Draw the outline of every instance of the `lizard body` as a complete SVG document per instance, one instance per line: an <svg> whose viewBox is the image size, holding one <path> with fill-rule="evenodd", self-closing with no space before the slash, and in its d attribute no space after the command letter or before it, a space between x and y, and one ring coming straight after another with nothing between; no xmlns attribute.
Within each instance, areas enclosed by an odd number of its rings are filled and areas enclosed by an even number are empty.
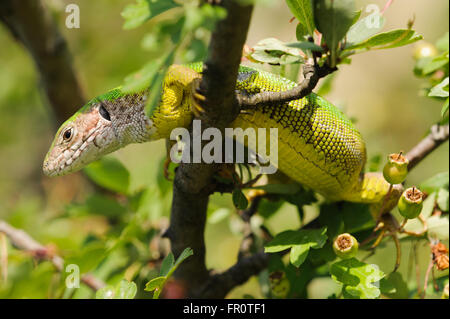
<svg viewBox="0 0 450 319"><path fill-rule="evenodd" d="M239 115L230 126L234 128L278 128L278 169L294 180L322 194L330 200L345 200L357 202L379 203L388 191L389 185L380 173L363 173L366 157L365 144L360 134L340 110L318 95L312 93L304 98L279 105L261 107ZM169 137L172 129L179 127L188 127L193 119L192 82L201 77L202 63L196 63L185 66L174 65L169 68L163 83L161 102L148 118L144 109L148 90L132 93L124 93L117 88L90 101L68 120L59 129L44 162L44 173L50 176L63 175L80 169L91 162L130 143L143 142ZM295 87L295 83L276 75L244 66L240 66L236 89L239 94L252 94L264 91L283 91Z"/></svg>

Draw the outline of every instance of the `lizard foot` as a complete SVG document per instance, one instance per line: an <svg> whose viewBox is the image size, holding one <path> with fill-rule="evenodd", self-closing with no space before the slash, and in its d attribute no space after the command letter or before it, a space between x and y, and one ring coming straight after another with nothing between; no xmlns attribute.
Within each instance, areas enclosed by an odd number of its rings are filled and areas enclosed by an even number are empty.
<svg viewBox="0 0 450 319"><path fill-rule="evenodd" d="M190 89L190 94L191 108L193 113L197 118L201 116L205 111L203 107L200 105L206 100L205 96L201 94L199 86L200 86L201 79L200 78L196 78L191 82Z"/></svg>

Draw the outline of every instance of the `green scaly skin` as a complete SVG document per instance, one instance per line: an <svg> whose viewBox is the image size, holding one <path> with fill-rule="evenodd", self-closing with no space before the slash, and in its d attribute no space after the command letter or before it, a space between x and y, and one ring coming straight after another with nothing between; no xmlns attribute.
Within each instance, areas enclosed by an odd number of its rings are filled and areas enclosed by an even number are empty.
<svg viewBox="0 0 450 319"><path fill-rule="evenodd" d="M280 105L264 106L247 113L240 114L230 126L234 128L278 128L278 169L294 180L322 194L330 200L345 200L357 202L379 203L388 191L389 186L380 173L363 173L366 157L364 141L349 119L338 109L320 96L313 93L304 98ZM62 175L79 170L89 163L131 143L144 142L169 137L173 128L189 126L198 107L195 98L192 93L193 81L201 77L202 63L195 63L186 66L174 65L169 68L163 84L161 102L148 116L145 107L148 90L131 93L123 93L119 87L92 100L61 126L45 159L43 168L46 175L53 176ZM236 88L240 93L249 95L263 91L283 91L295 87L295 83L273 74L247 67L241 65Z"/></svg>

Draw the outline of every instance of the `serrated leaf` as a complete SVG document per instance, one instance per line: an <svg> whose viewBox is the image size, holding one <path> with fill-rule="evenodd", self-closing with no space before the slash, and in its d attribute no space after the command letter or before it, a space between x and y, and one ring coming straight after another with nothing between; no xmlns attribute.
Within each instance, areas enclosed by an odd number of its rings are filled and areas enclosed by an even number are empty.
<svg viewBox="0 0 450 319"><path fill-rule="evenodd" d="M234 189L232 195L232 199L235 207L242 210L246 209L248 205L248 201L246 197L240 189Z"/></svg>
<svg viewBox="0 0 450 319"><path fill-rule="evenodd" d="M428 96L433 97L449 97L449 77L447 77L440 82L440 83L433 87L431 89L428 95Z"/></svg>
<svg viewBox="0 0 450 319"><path fill-rule="evenodd" d="M417 34L414 30L406 29L400 29L394 30L388 32L380 33L360 43L346 47L344 51L355 50L375 50L393 48L402 46L421 40L422 36Z"/></svg>
<svg viewBox="0 0 450 319"><path fill-rule="evenodd" d="M326 232L326 227L314 230L285 231L279 234L271 241L265 245L265 252L271 253L278 252L291 248L290 255L290 261L294 266L299 267L305 260L311 248L318 249L323 247L327 239Z"/></svg>
<svg viewBox="0 0 450 319"><path fill-rule="evenodd" d="M315 28L313 12L311 0L286 0L287 5L291 11L298 20L304 27L309 35L313 36Z"/></svg>
<svg viewBox="0 0 450 319"><path fill-rule="evenodd" d="M352 298L371 299L379 297L380 293L379 282L385 274L373 265L368 264L361 262L354 258L350 259L344 260L332 264L330 268L330 272L334 280L343 284L343 288L344 296Z"/></svg>
<svg viewBox="0 0 450 319"><path fill-rule="evenodd" d="M174 265L174 255L170 252L164 259L161 265L160 274L160 276L166 276Z"/></svg>
<svg viewBox="0 0 450 319"><path fill-rule="evenodd" d="M137 27L154 17L166 11L176 7L181 6L172 0L137 0L136 3L127 5L121 13L122 16L125 20L123 27L125 29L132 29Z"/></svg>
<svg viewBox="0 0 450 319"><path fill-rule="evenodd" d="M156 289L162 289L162 285L165 283L166 279L166 277L164 276L160 276L150 280L146 285L144 289L146 291L152 291Z"/></svg>
<svg viewBox="0 0 450 319"><path fill-rule="evenodd" d="M92 163L85 167L84 171L89 178L97 184L105 188L119 193L126 194L128 193L130 175L128 171L119 160L113 157L109 156L105 156L99 160Z"/></svg>

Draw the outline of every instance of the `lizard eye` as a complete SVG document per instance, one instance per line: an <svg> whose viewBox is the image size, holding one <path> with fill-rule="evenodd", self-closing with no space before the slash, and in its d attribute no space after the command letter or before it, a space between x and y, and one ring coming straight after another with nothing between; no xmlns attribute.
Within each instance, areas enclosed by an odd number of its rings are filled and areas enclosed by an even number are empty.
<svg viewBox="0 0 450 319"><path fill-rule="evenodd" d="M101 116L105 119L109 121L111 121L110 115L108 111L105 109L103 105L101 105L99 109L99 112Z"/></svg>
<svg viewBox="0 0 450 319"><path fill-rule="evenodd" d="M63 138L65 141L69 141L71 138L73 133L73 129L71 128L67 129L66 132L65 130L63 134Z"/></svg>

